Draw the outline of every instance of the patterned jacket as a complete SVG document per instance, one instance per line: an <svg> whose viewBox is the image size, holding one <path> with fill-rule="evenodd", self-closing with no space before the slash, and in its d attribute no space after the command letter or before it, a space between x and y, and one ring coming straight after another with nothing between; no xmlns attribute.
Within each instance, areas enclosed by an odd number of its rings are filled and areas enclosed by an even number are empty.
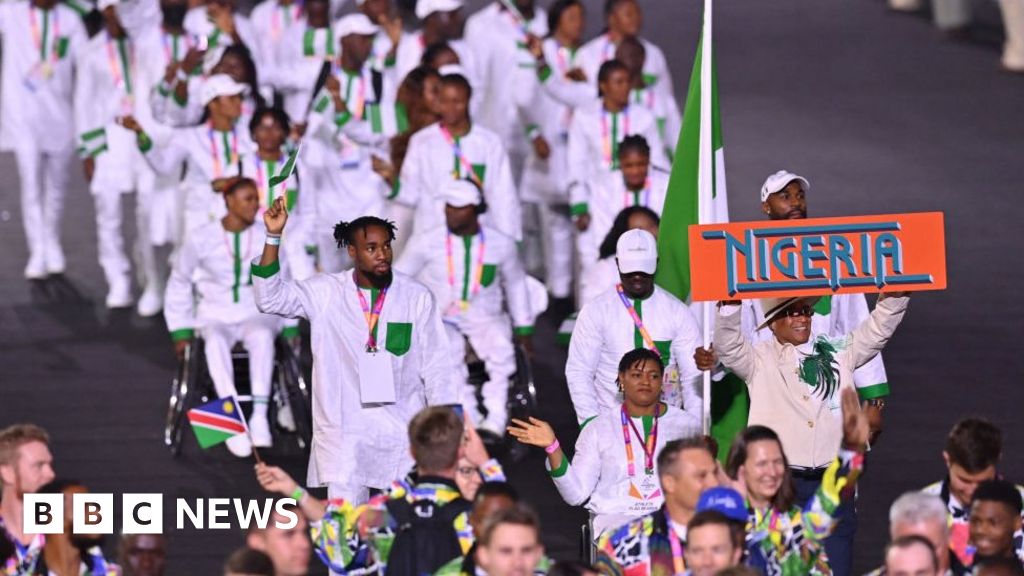
<svg viewBox="0 0 1024 576"><path fill-rule="evenodd" d="M975 549L969 543L969 522L970 506L961 504L949 490L949 480L948 476L944 479L926 487L921 491L940 497L947 507L950 530L950 547L961 563L965 566L972 566ZM1014 547L1018 558L1024 563L1024 531L1018 530L1014 535ZM1024 486L1017 485L1018 490L1024 499ZM1024 519L1024 512L1021 517Z"/></svg>
<svg viewBox="0 0 1024 576"><path fill-rule="evenodd" d="M636 519L615 529L606 531L598 540L596 565L601 574L608 576L670 576L676 573L674 569L668 517L663 505L659 510ZM685 538L680 541L681 549L685 550Z"/></svg>

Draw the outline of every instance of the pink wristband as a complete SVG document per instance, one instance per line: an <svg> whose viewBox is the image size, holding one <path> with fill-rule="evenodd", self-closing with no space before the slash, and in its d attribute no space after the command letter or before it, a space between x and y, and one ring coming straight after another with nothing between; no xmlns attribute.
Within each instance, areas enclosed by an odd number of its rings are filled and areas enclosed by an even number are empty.
<svg viewBox="0 0 1024 576"><path fill-rule="evenodd" d="M555 441L544 449L547 454L552 454L560 448L560 444L556 437Z"/></svg>

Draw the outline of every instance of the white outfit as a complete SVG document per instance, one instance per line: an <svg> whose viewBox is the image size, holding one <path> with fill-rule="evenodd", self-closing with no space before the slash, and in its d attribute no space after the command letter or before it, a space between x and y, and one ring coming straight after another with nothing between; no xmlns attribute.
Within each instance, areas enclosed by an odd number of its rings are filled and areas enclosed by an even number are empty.
<svg viewBox="0 0 1024 576"><path fill-rule="evenodd" d="M575 446L574 457L563 473L551 472L554 484L565 502L573 506L584 505L593 515L593 532L596 538L604 531L655 511L665 503L658 476L657 455L669 441L698 435L701 431L699 415L668 405L666 412L658 418L658 432L653 452L654 467L651 474L646 474L645 465L644 440L653 430L652 417L631 418L635 431L630 428L630 439L633 456L634 476L629 476L620 405L602 411L591 420L584 422ZM545 459L545 465L550 470L550 463Z"/></svg>
<svg viewBox="0 0 1024 576"><path fill-rule="evenodd" d="M247 161L239 163L243 159L251 159L257 147L251 140L247 127L237 123L230 132L215 131L209 124L175 130L173 135L164 146L151 146L142 151L145 158L157 173L170 174L178 172L183 161L186 166L181 186L184 190L185 203L182 238L200 225L218 220L227 213L223 197L212 190L212 183L217 179L241 175L252 178L256 176L256 166Z"/></svg>
<svg viewBox="0 0 1024 576"><path fill-rule="evenodd" d="M166 86L162 82L151 92L150 101L154 118L162 123L172 127L191 127L200 123L205 109L201 100L201 89L206 76L188 76L186 90L186 100L180 103L173 94L174 86ZM238 122L240 126L248 127L250 121L258 106L256 99L252 93L245 93L242 99L242 109Z"/></svg>
<svg viewBox="0 0 1024 576"><path fill-rule="evenodd" d="M262 252L266 232L261 221L240 232L228 232L220 222L212 222L195 229L186 239L177 255L165 296L165 318L174 340L189 339L196 329L204 339L206 363L219 397L236 396L231 349L235 343L242 342L249 353L250 378L254 400L254 414L265 415L270 391L274 357L274 339L282 324L280 318L261 313L255 305L250 261Z"/></svg>
<svg viewBox="0 0 1024 576"><path fill-rule="evenodd" d="M659 89L656 85L632 90L631 95L631 104L645 108L651 112L655 118L659 135L665 148L664 153L669 157L673 157L682 125L682 119L680 109L673 93ZM667 170L671 167L667 165L662 167Z"/></svg>
<svg viewBox="0 0 1024 576"><path fill-rule="evenodd" d="M343 489L333 488L334 494L365 494L365 487L382 488L408 473L414 463L409 451L407 424L425 406L458 403L458 393L448 355L436 353L449 345L439 314L428 288L400 273L394 273L377 326L377 345L392 367L396 403L361 403L359 365L367 354L368 326L357 292L353 270L336 274L319 274L299 283L284 280L275 265L253 270L258 308L265 312L291 318L303 317L310 320L313 358L313 438L308 480L309 486L340 485ZM369 308L376 306L376 291L361 289Z"/></svg>
<svg viewBox="0 0 1024 576"><path fill-rule="evenodd" d="M570 395L580 422L605 410L613 409L622 402L616 382L619 362L625 353L645 345L640 333L614 287L582 307L573 328L565 371ZM690 309L671 294L655 285L653 294L644 300L630 300L666 363L666 376L670 375L673 365L678 371L679 390L665 389L662 397L671 405L680 405L693 414L700 414L701 400L696 391L700 373L693 362L693 354L701 340L701 330Z"/></svg>
<svg viewBox="0 0 1024 576"><path fill-rule="evenodd" d="M444 221L444 203L440 194L440 186L447 179L466 179L470 177L454 146L444 137L440 124L436 122L412 135L401 171L400 188L395 199L405 204L416 206L415 224L416 230L428 230L442 225ZM495 228L518 241L522 239L522 211L517 190L514 184L506 151L498 135L474 123L467 135L453 140L482 183L484 196L489 208L483 219L484 223Z"/></svg>
<svg viewBox="0 0 1024 576"><path fill-rule="evenodd" d="M229 46L233 44L234 40L231 35L225 33L215 26L208 16L205 6L199 6L189 10L186 14L183 25L188 33L204 40L205 44L211 48L215 46ZM234 25L238 36L241 41L249 50L258 70L262 71L263 63L261 59L258 36L249 19L236 12L233 16Z"/></svg>
<svg viewBox="0 0 1024 576"><path fill-rule="evenodd" d="M657 46L641 36L640 40L645 50L645 59L642 73L648 86L663 93L663 97L675 103L674 87L667 61L662 50ZM602 34L583 45L580 49L578 55L578 62L596 91L598 74L600 67L605 61L615 58L616 45L609 39L608 34Z"/></svg>
<svg viewBox="0 0 1024 576"><path fill-rule="evenodd" d="M293 122L305 122L313 97L313 92L319 74L325 62L332 60L338 48L338 43L330 27L320 28L309 27L304 23L288 28L277 47L277 63L273 77L274 87L283 95L283 108Z"/></svg>
<svg viewBox="0 0 1024 576"><path fill-rule="evenodd" d="M276 198L282 195L286 197L286 205L289 211L289 225L288 234L283 235L281 248L287 255L285 259L289 265L291 276L297 280L303 280L313 274L313 264L306 252L308 241L308 232L307 228L310 209L300 193L299 177L297 171L293 170L289 177L275 186L270 185L271 178L281 173L288 159L288 150L282 150L276 160L264 160L256 152L244 161L255 166L255 175L253 179L256 183L259 194L260 209L257 218L262 221L263 214Z"/></svg>
<svg viewBox="0 0 1024 576"><path fill-rule="evenodd" d="M812 334L826 336L833 339L841 338L849 334L870 317L865 294L838 294L826 297L829 301L828 311L824 313L818 311L823 309L820 302L812 318ZM857 367L853 374L855 387L863 400L888 396L890 392L882 355L880 352L864 365ZM764 318L759 299L743 300L741 323L744 335L753 343L775 340L774 335L768 327L757 330Z"/></svg>
<svg viewBox="0 0 1024 576"><path fill-rule="evenodd" d="M409 33L403 33L396 50L395 65L387 69L392 76L396 84L400 83L411 70L419 66L426 47L422 31L416 31ZM473 90L473 94L470 103L471 114L475 114L481 108L486 87L482 83L474 49L467 44L464 39L456 39L445 42L456 52L465 76Z"/></svg>
<svg viewBox="0 0 1024 576"><path fill-rule="evenodd" d="M73 117L73 64L76 52L84 46L87 38L80 16L62 3L46 11L34 7L26 0L0 2L0 34L2 38L2 88L0 92L0 151L14 151L21 183L21 210L30 256L26 273L35 277L51 272L64 272L65 260L60 243L60 223L68 174L75 141Z"/></svg>
<svg viewBox="0 0 1024 576"><path fill-rule="evenodd" d="M528 297L525 271L514 240L493 228L482 226L479 234L463 237L451 235L445 226L413 235L396 265L397 269L418 279L430 289L441 311L451 346L453 363L462 375L462 404L475 423L481 422L475 398L475 388L470 384L464 343L466 338L484 364L490 380L483 385L482 394L488 414L486 421L489 428L504 432L508 383L516 368L512 334L532 334L534 315Z"/></svg>
<svg viewBox="0 0 1024 576"><path fill-rule="evenodd" d="M289 35L294 29L305 30L305 17L301 2L294 1L289 5L284 5L276 0L262 0L250 13L250 25L255 34L255 46L249 45L250 50L256 53L256 61L261 64L260 77L261 88L267 87L278 89L278 80L293 71L283 66L282 51L283 42Z"/></svg>

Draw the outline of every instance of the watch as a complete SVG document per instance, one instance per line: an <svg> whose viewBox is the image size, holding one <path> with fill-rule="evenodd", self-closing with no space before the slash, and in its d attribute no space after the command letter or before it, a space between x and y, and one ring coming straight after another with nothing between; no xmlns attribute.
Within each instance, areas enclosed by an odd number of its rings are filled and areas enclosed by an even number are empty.
<svg viewBox="0 0 1024 576"><path fill-rule="evenodd" d="M885 408L887 402L886 398L874 398L866 401L867 405L875 407L880 410Z"/></svg>

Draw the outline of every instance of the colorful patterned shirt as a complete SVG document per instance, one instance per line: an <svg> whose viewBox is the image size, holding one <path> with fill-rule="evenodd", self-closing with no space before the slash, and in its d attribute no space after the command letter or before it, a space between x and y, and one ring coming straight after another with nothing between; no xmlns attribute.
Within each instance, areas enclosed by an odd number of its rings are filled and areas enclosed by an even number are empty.
<svg viewBox="0 0 1024 576"><path fill-rule="evenodd" d="M659 510L631 521L615 529L606 531L598 540L596 565L600 573L607 576L670 576L676 573L671 540L673 534L670 529L667 513L664 506ZM685 551L685 535L680 540L680 552Z"/></svg>
<svg viewBox="0 0 1024 576"><path fill-rule="evenodd" d="M969 542L969 524L970 506L962 505L949 489L949 480L948 476L941 481L930 485L923 489L923 492L940 497L947 507L950 530L950 548L964 566L972 566L975 549ZM1018 530L1014 535L1014 548L1019 559L1024 563L1024 530ZM1018 490L1024 499L1024 486L1017 485ZM1024 519L1024 511L1021 518Z"/></svg>

